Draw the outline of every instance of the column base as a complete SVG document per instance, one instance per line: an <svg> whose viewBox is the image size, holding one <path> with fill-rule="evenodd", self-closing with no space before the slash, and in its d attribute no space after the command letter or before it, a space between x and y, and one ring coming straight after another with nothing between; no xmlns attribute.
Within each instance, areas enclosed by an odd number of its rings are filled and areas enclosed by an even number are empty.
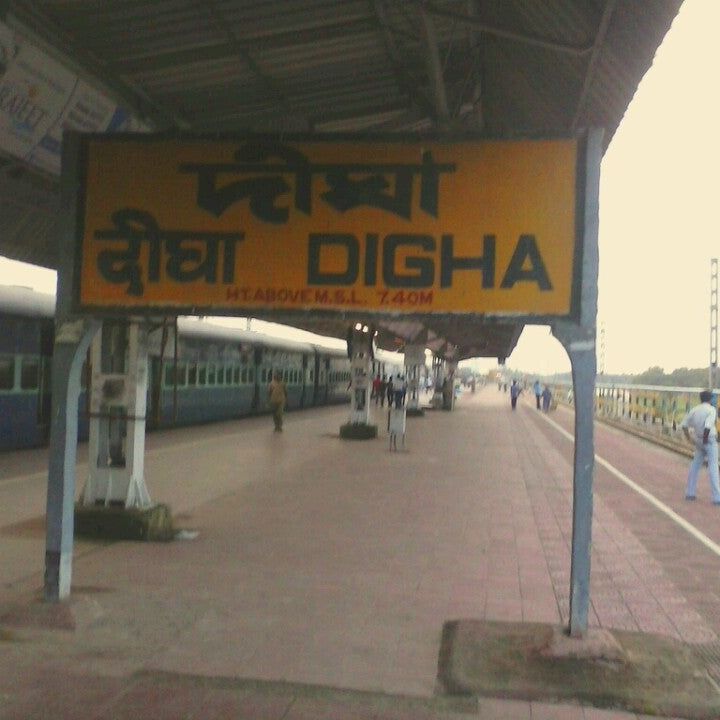
<svg viewBox="0 0 720 720"><path fill-rule="evenodd" d="M162 503L148 508L134 508L75 505L75 535L98 539L152 541L168 541L173 539L174 533L170 508Z"/></svg>
<svg viewBox="0 0 720 720"><path fill-rule="evenodd" d="M377 438L378 430L377 425L373 425L362 423L346 423L340 427L340 438L343 439L364 440Z"/></svg>

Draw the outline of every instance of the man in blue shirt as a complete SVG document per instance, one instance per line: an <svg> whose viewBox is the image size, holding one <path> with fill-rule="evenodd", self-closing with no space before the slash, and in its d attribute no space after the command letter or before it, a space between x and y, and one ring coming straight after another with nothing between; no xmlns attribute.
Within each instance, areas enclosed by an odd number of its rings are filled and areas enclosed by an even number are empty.
<svg viewBox="0 0 720 720"><path fill-rule="evenodd" d="M713 504L720 505L720 481L718 467L718 450L716 425L717 417L717 410L712 404L713 394L711 390L705 390L700 393L701 403L692 408L683 420L680 426L686 438L695 445L695 454L690 467L685 494L685 499L693 502L696 498L696 492L699 470L707 460Z"/></svg>
<svg viewBox="0 0 720 720"><path fill-rule="evenodd" d="M536 407L539 411L541 408L541 399L542 391L541 384L537 378L533 385L533 390L535 395L536 401Z"/></svg>
<svg viewBox="0 0 720 720"><path fill-rule="evenodd" d="M522 391L522 389L517 381L518 380L513 379L511 384L510 391L511 404L512 410L516 410L517 400Z"/></svg>

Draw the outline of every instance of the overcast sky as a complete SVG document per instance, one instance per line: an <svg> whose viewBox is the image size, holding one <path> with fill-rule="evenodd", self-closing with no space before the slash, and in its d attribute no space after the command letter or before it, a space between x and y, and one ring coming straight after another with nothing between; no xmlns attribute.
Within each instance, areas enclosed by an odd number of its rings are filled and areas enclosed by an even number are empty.
<svg viewBox="0 0 720 720"><path fill-rule="evenodd" d="M600 329L604 327L604 367L606 372L640 372L656 364L669 372L678 367L707 367L709 360L710 326L710 258L720 257L720 182L720 84L716 51L720 14L720 3L716 0L686 0L640 86L604 158L601 172L598 356L602 355ZM549 328L527 327L508 365L542 373L570 368L565 352L549 334Z"/></svg>
<svg viewBox="0 0 720 720"><path fill-rule="evenodd" d="M600 206L600 256L598 338L599 363L608 373L639 372L657 364L669 372L678 367L703 367L708 365L710 328L710 258L720 256L719 194L720 150L720 84L716 51L717 33L720 23L720 0L686 0L628 110L604 158L602 166ZM508 363L513 368L543 374L570 369L567 355L546 327L527 327ZM0 259L0 283L26 285L48 292L55 292L55 273ZM600 342L600 328L604 329L604 343Z"/></svg>

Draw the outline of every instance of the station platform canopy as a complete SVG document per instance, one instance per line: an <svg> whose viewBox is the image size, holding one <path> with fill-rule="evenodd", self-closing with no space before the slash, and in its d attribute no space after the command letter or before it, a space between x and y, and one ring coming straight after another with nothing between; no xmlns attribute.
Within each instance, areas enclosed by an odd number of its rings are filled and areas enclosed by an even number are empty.
<svg viewBox="0 0 720 720"><path fill-rule="evenodd" d="M603 151L608 146L635 91L679 9L682 0L538 0L252 0L102 0L10 0L1 4L0 127L0 255L57 269L60 160L63 131L223 134L252 133L310 136L372 134L375 138L400 134L420 139L462 137L514 139L574 138L589 128L603 128ZM378 345L395 350L405 342L420 342L447 358L508 357L518 340L523 322L475 315L426 317L423 323L389 313L378 319ZM294 317L293 325L324 334L345 337L348 317ZM272 312L266 319L283 320Z"/></svg>

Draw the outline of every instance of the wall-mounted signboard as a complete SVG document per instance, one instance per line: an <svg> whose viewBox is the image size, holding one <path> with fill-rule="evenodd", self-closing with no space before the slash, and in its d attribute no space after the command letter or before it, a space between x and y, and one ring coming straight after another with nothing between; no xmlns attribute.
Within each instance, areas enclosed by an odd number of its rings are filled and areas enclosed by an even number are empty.
<svg viewBox="0 0 720 720"><path fill-rule="evenodd" d="M148 127L104 93L87 83L74 72L38 47L30 40L0 21L0 150L55 175L60 174L61 145L63 132L68 129L87 132L144 131Z"/></svg>
<svg viewBox="0 0 720 720"><path fill-rule="evenodd" d="M285 139L258 137L218 140L146 136L88 135L79 138L75 309L85 313L156 312L248 315L261 311L316 311L408 314L469 313L501 317L575 317L578 311L584 199L584 149L582 140L425 142L393 140Z"/></svg>

